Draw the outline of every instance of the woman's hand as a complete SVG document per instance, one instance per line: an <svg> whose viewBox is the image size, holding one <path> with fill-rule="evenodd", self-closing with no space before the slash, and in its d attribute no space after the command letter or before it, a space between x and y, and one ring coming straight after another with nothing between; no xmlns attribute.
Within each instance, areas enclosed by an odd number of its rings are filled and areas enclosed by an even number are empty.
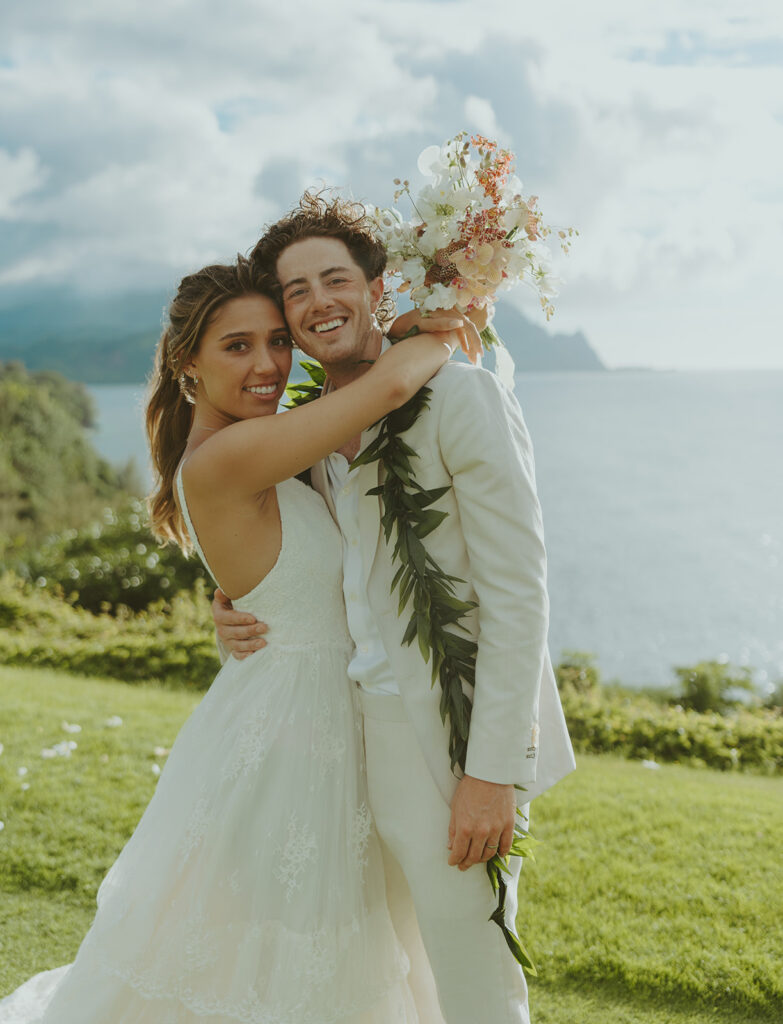
<svg viewBox="0 0 783 1024"><path fill-rule="evenodd" d="M386 379L393 388L396 396L395 404L403 404L425 384L449 360L456 349L461 348L461 328L451 330L442 330L437 333L420 333L397 342L380 355L368 374L378 380Z"/></svg>
<svg viewBox="0 0 783 1024"><path fill-rule="evenodd" d="M476 364L482 353L483 348L479 332L469 315L461 313L458 309L437 309L429 313L418 310L413 310L396 318L387 334L392 340L402 338L415 327L421 333L435 333L455 331L459 338L459 346L471 362Z"/></svg>

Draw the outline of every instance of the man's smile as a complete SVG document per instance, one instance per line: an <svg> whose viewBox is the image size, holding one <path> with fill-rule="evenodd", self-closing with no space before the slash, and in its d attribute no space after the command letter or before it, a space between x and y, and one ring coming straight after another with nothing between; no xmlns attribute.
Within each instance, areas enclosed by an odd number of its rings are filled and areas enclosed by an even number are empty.
<svg viewBox="0 0 783 1024"><path fill-rule="evenodd" d="M347 317L336 317L330 320L317 323L313 325L310 329L319 334L327 333L344 325L347 321Z"/></svg>

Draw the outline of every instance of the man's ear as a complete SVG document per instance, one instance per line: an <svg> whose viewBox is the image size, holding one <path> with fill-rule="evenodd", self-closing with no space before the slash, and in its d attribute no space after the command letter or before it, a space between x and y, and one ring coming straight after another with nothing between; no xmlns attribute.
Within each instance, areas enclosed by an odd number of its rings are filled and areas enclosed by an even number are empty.
<svg viewBox="0 0 783 1024"><path fill-rule="evenodd" d="M383 277L377 277L369 282L368 286L369 288L371 300L371 311L374 313L379 305L384 293L385 287Z"/></svg>

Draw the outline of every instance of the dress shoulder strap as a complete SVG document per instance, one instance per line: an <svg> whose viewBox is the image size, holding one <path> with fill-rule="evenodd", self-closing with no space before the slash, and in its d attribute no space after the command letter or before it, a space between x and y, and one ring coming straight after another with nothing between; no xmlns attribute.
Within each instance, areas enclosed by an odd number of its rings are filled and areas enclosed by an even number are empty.
<svg viewBox="0 0 783 1024"><path fill-rule="evenodd" d="M191 541L200 559L212 578L219 585L217 578L209 565L199 542L198 537L192 522L185 495L182 477L183 462L178 469L175 478L180 507L187 529Z"/></svg>

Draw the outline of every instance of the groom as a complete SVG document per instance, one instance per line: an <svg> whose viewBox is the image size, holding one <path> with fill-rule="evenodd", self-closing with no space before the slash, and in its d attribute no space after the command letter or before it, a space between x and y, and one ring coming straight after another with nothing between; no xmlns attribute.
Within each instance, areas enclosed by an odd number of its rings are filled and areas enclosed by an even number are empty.
<svg viewBox="0 0 783 1024"><path fill-rule="evenodd" d="M451 362L430 382L431 404L403 437L416 453L413 472L424 489L450 487L435 507L449 514L425 544L444 572L459 578L457 597L478 604L462 621L479 648L465 776L458 780L449 768L448 731L439 713L440 693L417 646L402 644L407 615L400 617L391 584L396 569L381 529L379 498L366 493L379 483L377 462L349 473L351 460L378 434L375 426L312 469L312 484L324 498L343 535L345 603L355 651L349 669L362 704L370 802L383 849L391 914L412 963L411 981L422 1024L528 1024L525 977L507 949L501 931L488 919L497 904L484 869L467 870L510 848L516 808L515 783L524 787L527 801L574 769L573 755L546 646L548 611L541 517L535 489L532 449L518 404L491 372ZM385 251L356 205L306 194L296 210L267 231L251 255L277 279L287 322L295 343L325 367L328 388L339 388L360 376L388 343L383 334ZM219 591L212 609L221 640L240 658L263 645L262 626L239 612ZM512 858L516 874L509 884L507 919L513 928L520 859Z"/></svg>

